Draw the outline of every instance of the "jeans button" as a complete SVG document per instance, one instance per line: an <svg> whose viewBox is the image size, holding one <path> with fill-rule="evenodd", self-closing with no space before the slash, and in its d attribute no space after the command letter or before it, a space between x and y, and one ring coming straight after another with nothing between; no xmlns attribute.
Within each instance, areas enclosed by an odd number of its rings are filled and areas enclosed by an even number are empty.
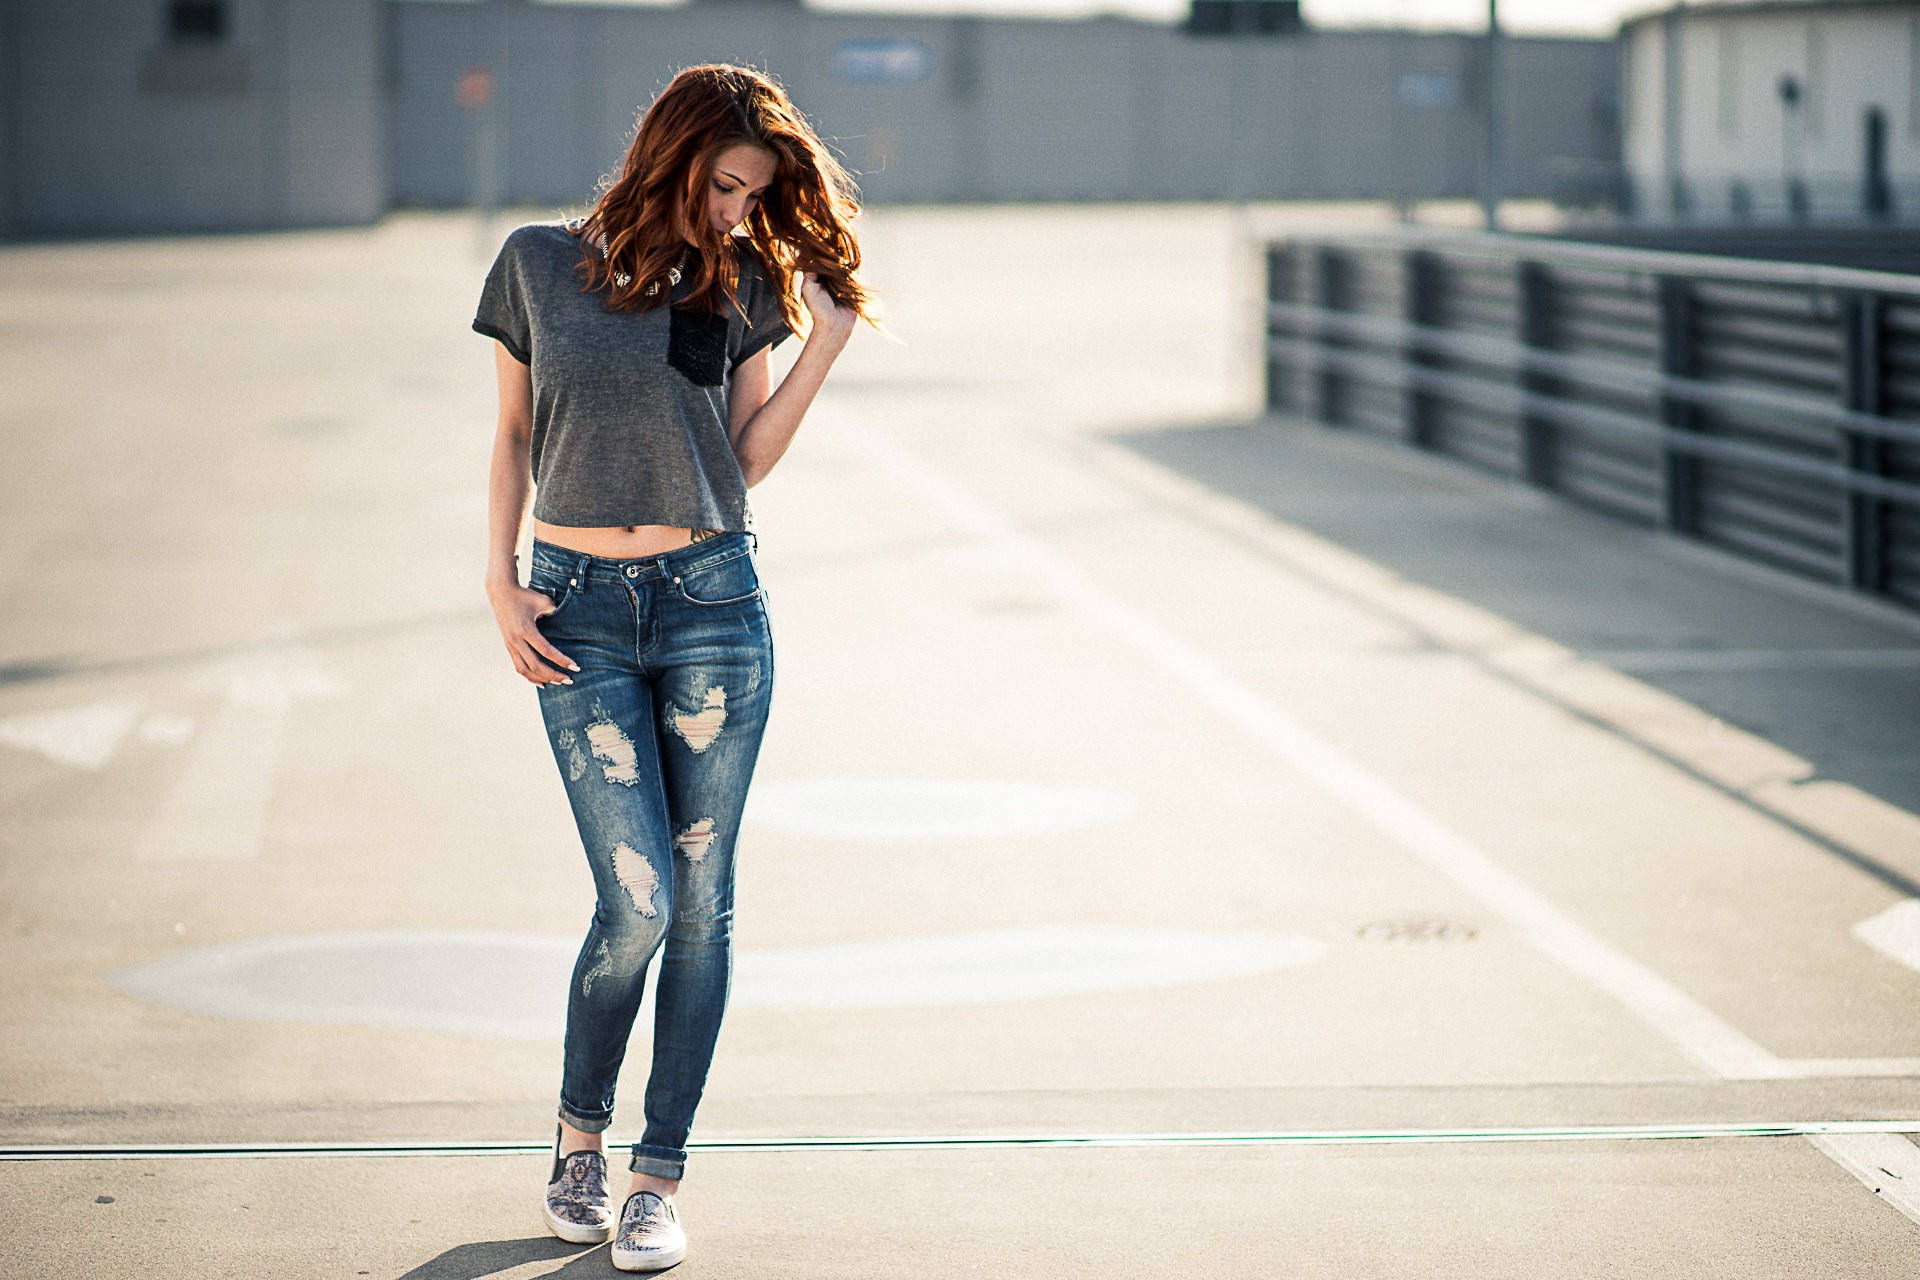
<svg viewBox="0 0 1920 1280"><path fill-rule="evenodd" d="M637 566L628 566L625 570L625 574L630 578L637 577L639 570Z"/></svg>

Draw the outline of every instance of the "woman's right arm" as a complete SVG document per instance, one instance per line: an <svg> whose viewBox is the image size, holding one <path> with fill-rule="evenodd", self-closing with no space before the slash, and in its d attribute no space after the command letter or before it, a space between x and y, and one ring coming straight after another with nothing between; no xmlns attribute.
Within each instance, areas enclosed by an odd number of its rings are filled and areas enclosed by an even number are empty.
<svg viewBox="0 0 1920 1280"><path fill-rule="evenodd" d="M499 398L499 412L490 469L489 492L489 531L485 589L515 669L532 683L567 682L562 671L554 670L534 656L543 654L554 666L578 672L579 667L557 649L536 629L535 618L552 610L554 602L540 592L521 585L516 553L531 487L530 452L532 413L531 371L496 341L495 351Z"/></svg>
<svg viewBox="0 0 1920 1280"><path fill-rule="evenodd" d="M494 342L499 408L490 475L489 525L486 586L490 596L498 589L519 586L516 552L531 486L530 445L532 422L531 369L512 356L503 343Z"/></svg>

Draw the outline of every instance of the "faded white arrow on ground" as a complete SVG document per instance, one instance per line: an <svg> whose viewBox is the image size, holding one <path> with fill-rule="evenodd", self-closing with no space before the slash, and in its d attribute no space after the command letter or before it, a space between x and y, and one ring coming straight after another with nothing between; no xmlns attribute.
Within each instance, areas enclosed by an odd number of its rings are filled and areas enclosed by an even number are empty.
<svg viewBox="0 0 1920 1280"><path fill-rule="evenodd" d="M24 750L33 751L64 764L98 770L112 759L139 715L143 701L137 697L106 698L86 705L18 714L0 720L0 743Z"/></svg>
<svg viewBox="0 0 1920 1280"><path fill-rule="evenodd" d="M257 855L292 707L301 700L338 696L348 687L310 650L294 647L241 656L223 663L218 678L226 694L225 704L198 737L173 786L134 849L136 859L163 861L245 859Z"/></svg>

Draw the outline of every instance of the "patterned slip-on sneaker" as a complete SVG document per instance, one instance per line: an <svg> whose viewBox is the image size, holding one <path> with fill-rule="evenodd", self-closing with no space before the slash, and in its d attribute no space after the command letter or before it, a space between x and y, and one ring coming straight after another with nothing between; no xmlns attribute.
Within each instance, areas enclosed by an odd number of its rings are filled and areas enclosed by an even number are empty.
<svg viewBox="0 0 1920 1280"><path fill-rule="evenodd" d="M610 1250L611 1260L616 1269L627 1271L650 1271L664 1269L682 1261L686 1252L686 1237L672 1200L651 1191L641 1190L630 1195L623 1206L619 1227Z"/></svg>
<svg viewBox="0 0 1920 1280"><path fill-rule="evenodd" d="M543 1199L543 1217L549 1229L558 1237L571 1243L596 1244L606 1241L612 1233L613 1211L607 1185L607 1165L603 1152L586 1150L573 1152L564 1157L558 1155L557 1142L552 1174Z"/></svg>

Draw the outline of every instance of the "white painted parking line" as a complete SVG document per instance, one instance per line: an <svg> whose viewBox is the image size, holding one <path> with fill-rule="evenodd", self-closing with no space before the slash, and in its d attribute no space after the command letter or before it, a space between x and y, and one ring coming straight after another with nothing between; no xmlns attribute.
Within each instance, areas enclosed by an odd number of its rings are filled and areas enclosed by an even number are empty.
<svg viewBox="0 0 1920 1280"><path fill-rule="evenodd" d="M1808 1140L1909 1219L1920 1224L1920 1148L1899 1133L1856 1132L1830 1135L1809 1135Z"/></svg>
<svg viewBox="0 0 1920 1280"><path fill-rule="evenodd" d="M1614 997L1693 1060L1718 1076L1733 1079L1790 1078L1807 1074L1759 1045L1654 971L1611 946L1388 785L1319 738L1199 650L1115 598L1038 541L1024 534L889 438L841 419L838 428L857 439L868 455L949 515L956 524L1024 561L1031 572L1203 698L1311 780L1347 802L1361 816L1410 853L1456 883L1500 915L1551 958ZM1867 1155L1893 1157L1901 1153L1877 1140L1851 1139L1837 1143L1813 1139L1821 1150L1911 1218L1911 1199L1889 1196L1882 1184L1888 1179L1920 1187L1920 1173L1875 1172ZM1905 1170L1904 1156L1892 1163Z"/></svg>
<svg viewBox="0 0 1920 1280"><path fill-rule="evenodd" d="M1783 1062L1661 976L1610 945L1385 782L1318 737L1204 653L1107 592L1038 541L1019 532L967 493L879 433L839 420L840 429L857 437L860 449L968 531L1017 558L1033 574L1197 694L1307 778L1334 794L1399 846L1473 895L1551 958L1620 1001L1704 1069L1723 1077L1749 1079L1788 1078L1796 1074Z"/></svg>
<svg viewBox="0 0 1920 1280"><path fill-rule="evenodd" d="M1910 968L1920 971L1920 899L1906 899L1853 926L1852 934L1884 955Z"/></svg>

